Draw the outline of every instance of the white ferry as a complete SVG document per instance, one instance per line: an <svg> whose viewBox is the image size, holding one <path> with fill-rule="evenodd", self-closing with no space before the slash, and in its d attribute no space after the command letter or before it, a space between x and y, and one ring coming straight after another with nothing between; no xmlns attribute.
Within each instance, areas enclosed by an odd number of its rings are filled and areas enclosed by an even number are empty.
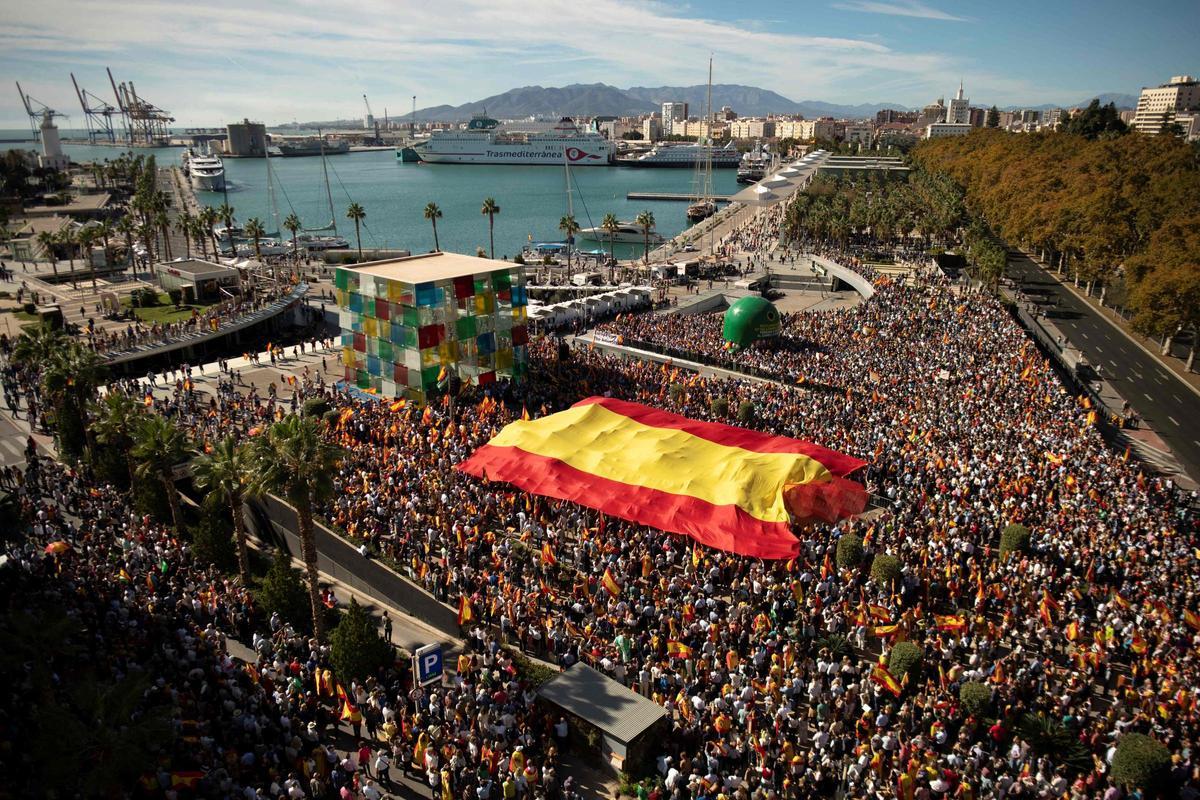
<svg viewBox="0 0 1200 800"><path fill-rule="evenodd" d="M602 227L583 228L578 234L581 239L606 243L610 241L617 243L630 243L643 244L646 240L646 235L642 227L635 222L629 221L622 221L615 230L610 231ZM651 226L648 237L650 244L662 244L665 238Z"/></svg>
<svg viewBox="0 0 1200 800"><path fill-rule="evenodd" d="M182 162L183 170L189 177L191 183L195 189L202 191L222 191L225 187L225 174L223 162L221 158L210 153L200 154L189 149L185 151Z"/></svg>
<svg viewBox="0 0 1200 800"><path fill-rule="evenodd" d="M570 118L564 118L549 132L502 131L498 121L484 116L475 116L464 130L434 131L428 140L416 143L413 148L422 162L444 164L562 165L566 162L572 166L605 166L609 164L615 151L615 145L599 134L580 130Z"/></svg>

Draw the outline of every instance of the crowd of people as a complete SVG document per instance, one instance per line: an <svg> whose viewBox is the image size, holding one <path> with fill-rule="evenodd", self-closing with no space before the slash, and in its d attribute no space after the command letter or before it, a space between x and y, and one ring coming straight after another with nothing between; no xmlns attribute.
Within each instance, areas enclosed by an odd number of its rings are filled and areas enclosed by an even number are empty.
<svg viewBox="0 0 1200 800"><path fill-rule="evenodd" d="M79 617L113 629L93 642L93 663L124 671L103 648L123 636L151 642L143 669L162 680L148 698L174 709L182 736L153 777L167 788L173 771L199 771L210 793L294 797L373 796L368 779L390 789L387 766L408 765L434 798L571 798L559 761L574 726L541 706L505 644L563 667L584 662L666 707L671 723L642 792L671 800L854 797L879 798L981 797L1116 798L1126 795L1110 771L1115 747L1127 733L1147 733L1170 749L1172 791L1195 797L1200 786L1194 749L1197 715L1196 498L1105 444L1087 407L1069 392L997 299L928 274L903 284L860 269L877 285L875 297L849 310L787 316L780 342L729 354L713 318L624 317L610 329L629 338L653 338L706 356L775 371L783 383L706 378L653 362L625 361L579 344L564 354L552 337L532 342L530 380L464 389L423 409L345 392L315 371L284 376L264 393L224 378L211 394L182 381L154 409L179 421L199 449L228 434L246 438L308 399L322 397L334 407L327 435L345 448L332 501L318 511L329 525L448 604L465 609L465 654L447 684L423 693L393 675L346 688L363 713L366 735L330 724L335 705L314 679L328 664L325 646L257 613L245 588L198 563L166 525L131 516L123 496L80 475L42 466L20 491L40 528L10 552L34 590L76 604ZM462 475L454 467L515 418L549 414L593 393L628 399L695 418L742 424L818 443L868 461L860 478L878 502L866 517L798 529L794 559L769 563L702 548L683 538ZM904 640L918 647L919 665L882 681L878 667ZM1028 547L1000 558L1000 532L1016 522L1033 532ZM251 643L258 657L246 668L228 657L224 637ZM900 578L884 583L871 576L877 554L899 558ZM853 534L866 550L860 563L838 564L838 541ZM334 735L369 748L365 756L340 756ZM959 694L966 683L983 685L984 699L968 704ZM60 556L43 552L53 540L70 544ZM616 578L618 593L603 588L605 572Z"/></svg>
<svg viewBox="0 0 1200 800"><path fill-rule="evenodd" d="M136 348L164 344L201 333L206 333L266 308L291 292L294 287L287 285L255 293L251 296L233 296L207 307L203 311L193 310L191 316L178 322L152 322L148 324L137 318L120 328L100 328L90 324L81 332L89 346L101 354L125 352Z"/></svg>

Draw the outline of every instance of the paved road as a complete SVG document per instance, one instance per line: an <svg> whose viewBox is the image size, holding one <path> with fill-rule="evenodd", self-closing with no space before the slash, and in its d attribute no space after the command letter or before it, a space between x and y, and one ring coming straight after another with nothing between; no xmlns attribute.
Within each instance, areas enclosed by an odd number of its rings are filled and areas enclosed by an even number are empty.
<svg viewBox="0 0 1200 800"><path fill-rule="evenodd" d="M1015 257L1010 253L1008 275L1020 283L1023 291L1037 300L1047 315L1064 333L1072 344L1083 352L1089 364L1101 366L1102 374L1131 405L1172 450L1183 467L1194 478L1200 481L1200 398L1176 376L1026 256Z"/></svg>

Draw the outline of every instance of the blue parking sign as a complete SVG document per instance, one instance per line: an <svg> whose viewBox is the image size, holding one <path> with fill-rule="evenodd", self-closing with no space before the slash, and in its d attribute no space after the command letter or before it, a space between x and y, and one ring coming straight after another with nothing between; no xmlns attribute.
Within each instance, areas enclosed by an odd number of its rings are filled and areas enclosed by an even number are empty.
<svg viewBox="0 0 1200 800"><path fill-rule="evenodd" d="M440 682L443 676L443 653L441 643L424 645L415 651L413 657L413 671L416 684L423 686Z"/></svg>

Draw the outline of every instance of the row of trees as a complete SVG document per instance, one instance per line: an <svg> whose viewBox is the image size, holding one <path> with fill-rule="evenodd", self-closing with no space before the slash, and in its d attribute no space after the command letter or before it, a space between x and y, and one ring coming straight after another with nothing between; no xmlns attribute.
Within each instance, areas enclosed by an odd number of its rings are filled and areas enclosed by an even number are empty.
<svg viewBox="0 0 1200 800"><path fill-rule="evenodd" d="M786 235L794 239L808 238L834 241L844 246L852 240L890 248L912 237L920 237L925 248L933 241L950 242L965 219L962 192L948 176L916 170L902 180L872 172L865 176L818 176L786 209L783 229Z"/></svg>
<svg viewBox="0 0 1200 800"><path fill-rule="evenodd" d="M289 415L243 443L231 435L200 452L175 422L148 410L141 400L116 391L97 396L107 372L95 353L59 331L40 326L21 335L14 348L14 362L37 376L60 458L69 463L82 463L104 479L130 488L148 512L160 502L178 532L187 530L175 482L177 467L189 464L196 487L206 493L206 514L229 513L241 579L249 585L250 569L243 518L244 502L269 492L282 497L296 509L302 553L306 568L313 631L319 638L325 634L325 608L320 598L313 509L332 495L332 476L343 453L324 436L325 419L315 415Z"/></svg>
<svg viewBox="0 0 1200 800"><path fill-rule="evenodd" d="M1068 133L1011 134L983 129L968 136L926 141L911 154L919 169L953 179L963 189L967 207L1005 241L1038 250L1046 261L1105 301L1111 288L1120 289L1139 332L1164 339L1164 350L1179 331L1200 326L1200 162L1193 147L1171 136L1101 135L1094 139Z"/></svg>

